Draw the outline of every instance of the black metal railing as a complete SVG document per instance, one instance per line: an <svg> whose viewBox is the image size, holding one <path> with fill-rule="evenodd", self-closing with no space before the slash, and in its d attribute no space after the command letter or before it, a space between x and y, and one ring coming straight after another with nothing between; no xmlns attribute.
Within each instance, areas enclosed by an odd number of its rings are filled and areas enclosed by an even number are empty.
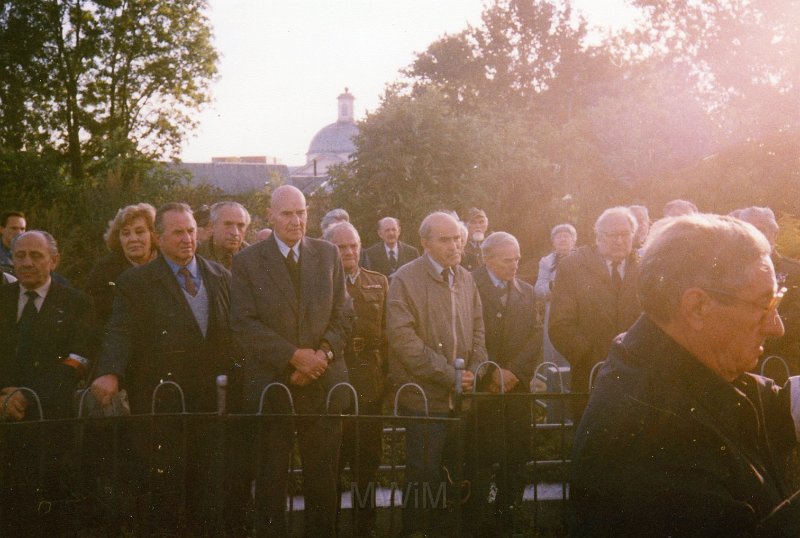
<svg viewBox="0 0 800 538"><path fill-rule="evenodd" d="M43 536L52 530L76 529L100 535L176 533L182 528L210 536L245 535L252 529L254 478L263 465L264 454L258 449L269 424L279 422L294 424L321 417L295 413L290 388L277 382L264 387L257 414L226 414L225 384L217 383L221 391L218 413L187 413L180 385L167 381L154 388L150 414L113 417L84 417L85 392L80 395L76 418L53 420L43 416L35 392L21 388L38 405L38 418L21 422L0 422L0 530L13 530L17 524L41 529ZM322 419L353 424L358 453L361 428L380 421L383 433L383 451L379 470L369 483L372 491L361 491L356 485L362 472L356 459L342 475L342 509L339 523L343 535L359 534L362 526L360 506L375 493L379 515L375 521L379 535L399 534L401 514L411 501L405 482L404 430L411 423L445 424L459 432L444 482L426 491L428 506L437 509L457 536L465 526L475 525L474 508L495 513L509 483L522 483L525 501L514 512L517 528L526 535L545 532L549 535L565 535L567 525L568 473L573 425L569 415L569 399L582 396L554 390L500 394L460 391L460 382L455 383L454 411L449 417L433 417L427 411L427 395L419 385L407 384L398 389L385 415L360 415L357 400L351 415L323 414ZM296 448L290 462L286 517L291 533L302 532L302 470ZM403 416L398 408L399 394L407 389L421 391L426 407L422 416ZM176 412L160 412L156 403L162 390L177 392L181 408ZM286 395L290 413L270 413L265 398L272 390ZM330 389L327 402L335 390L356 390L345 382ZM486 362L475 369L478 374L500 366ZM522 452L508 449L523 439ZM498 448L492 458L486 454L492 446Z"/></svg>

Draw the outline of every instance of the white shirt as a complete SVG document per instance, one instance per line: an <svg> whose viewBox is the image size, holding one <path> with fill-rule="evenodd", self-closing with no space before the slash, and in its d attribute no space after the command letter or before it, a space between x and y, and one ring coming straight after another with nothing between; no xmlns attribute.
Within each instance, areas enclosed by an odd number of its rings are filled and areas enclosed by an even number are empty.
<svg viewBox="0 0 800 538"><path fill-rule="evenodd" d="M17 321L19 321L23 310L29 299L25 292L29 291L34 291L37 293L38 297L34 299L34 305L36 308L37 312L39 312L51 286L52 280L48 275L47 281L40 287L33 290L28 290L21 285L19 288L18 307L17 314Z"/></svg>
<svg viewBox="0 0 800 538"><path fill-rule="evenodd" d="M617 269L619 273L621 279L624 279L625 274L626 260L623 260L618 263ZM613 264L614 262L610 260L606 260L606 264L608 269L609 275L613 277L612 270L613 272Z"/></svg>
<svg viewBox="0 0 800 538"><path fill-rule="evenodd" d="M288 256L289 251L292 250L294 253L294 258L296 262L299 262L300 254L299 248L300 242L299 240L294 246L290 247L281 240L275 234L275 239L281 253L284 257Z"/></svg>

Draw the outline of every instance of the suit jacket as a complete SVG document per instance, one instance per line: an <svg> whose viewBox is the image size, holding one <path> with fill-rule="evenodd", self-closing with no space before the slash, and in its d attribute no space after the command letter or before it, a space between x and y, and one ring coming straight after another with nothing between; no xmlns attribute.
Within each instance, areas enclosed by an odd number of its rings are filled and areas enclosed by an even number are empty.
<svg viewBox="0 0 800 538"><path fill-rule="evenodd" d="M94 301L98 327L102 329L110 319L113 307L114 293L117 278L126 270L134 266L121 252L109 252L96 263L89 274L84 290L93 297Z"/></svg>
<svg viewBox="0 0 800 538"><path fill-rule="evenodd" d="M225 374L235 381L237 374L235 368L238 357L229 329L230 273L218 263L195 256L209 303L209 322L207 332L204 337L177 279L162 256L144 265L135 267L122 274L117 281L112 317L106 329L97 375L113 373L120 377L129 394L132 413L150 413L153 388L163 379L177 382L184 391L188 411L212 411L216 409L216 375Z"/></svg>
<svg viewBox="0 0 800 538"><path fill-rule="evenodd" d="M485 330L485 341L489 360L496 362L502 367L512 371L519 380L519 384L515 387L515 391L529 392L530 383L536 364L541 359L542 331L538 319L534 289L531 285L515 278L510 283L505 307L502 303L500 296L485 266L476 270L472 274L481 297ZM487 368L482 374L490 374L492 370ZM484 379L489 380L489 376L485 375Z"/></svg>
<svg viewBox="0 0 800 538"><path fill-rule="evenodd" d="M571 387L574 392L586 392L589 387L589 376L593 366L606 358L614 337L628 329L637 319L641 311L636 293L637 273L637 261L634 255L627 259L624 278L619 292L614 292L608 267L595 247L584 246L560 261L551 298L549 325L549 335L554 347L571 363Z"/></svg>
<svg viewBox="0 0 800 538"><path fill-rule="evenodd" d="M393 273L390 266L383 241L381 241L364 250L363 259L361 265L373 271L376 271L388 277ZM397 268L419 257L419 251L414 247L398 240L397 246L398 254Z"/></svg>
<svg viewBox="0 0 800 538"><path fill-rule="evenodd" d="M274 236L249 247L234 256L231 301L231 321L234 334L245 356L244 380L246 406L256 412L262 390L271 382L280 382L290 387L298 412L323 413L328 392L335 384L348 381L344 350L351 323L352 311L345 288L345 276L337 247L326 241L304 237L300 244L300 295L298 299L282 254ZM334 353L334 359L322 376L305 387L290 386L289 379L294 369L289 362L297 348L319 349L322 341L327 341ZM339 388L332 397L330 411L342 411L350 401L349 392ZM286 411L286 396L273 389L269 394L273 406Z"/></svg>
<svg viewBox="0 0 800 538"><path fill-rule="evenodd" d="M82 377L76 369L63 363L71 352L91 361L95 353L94 310L92 300L88 295L52 281L49 291L34 322L32 356L16 358L18 332L17 325L17 315L20 284L16 283L0 286L0 350L0 388L11 386L31 388L37 393L41 401L45 418L59 418L73 415L73 395ZM30 404L26 413L27 419L39 419L30 395L25 394Z"/></svg>

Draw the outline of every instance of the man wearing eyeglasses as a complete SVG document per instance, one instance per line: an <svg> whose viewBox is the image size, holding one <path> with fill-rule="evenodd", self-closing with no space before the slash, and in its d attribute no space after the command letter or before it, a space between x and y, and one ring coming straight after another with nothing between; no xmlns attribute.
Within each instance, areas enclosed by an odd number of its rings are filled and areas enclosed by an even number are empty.
<svg viewBox="0 0 800 538"><path fill-rule="evenodd" d="M573 536L800 536L800 502L792 498L783 481L785 458L796 443L800 410L800 378L793 378L781 389L769 379L748 372L756 365L767 337L780 337L784 330L777 308L785 290L778 287L767 241L753 226L728 216L697 214L657 222L647 240L639 268L638 291L644 313L627 333L618 337L599 373L588 406L576 434L573 456L573 479L570 491L575 513Z"/></svg>
<svg viewBox="0 0 800 538"><path fill-rule="evenodd" d="M638 317L640 308L636 295L637 260L633 252L633 238L637 228L637 222L632 212L627 207L613 207L604 211L595 223L596 245L583 246L560 263L552 294L549 323L549 336L555 348L571 363L571 392L586 393L589 389L589 379L592 368L606 357L614 337L628 329ZM577 423L588 399L584 397L572 399L573 420Z"/></svg>

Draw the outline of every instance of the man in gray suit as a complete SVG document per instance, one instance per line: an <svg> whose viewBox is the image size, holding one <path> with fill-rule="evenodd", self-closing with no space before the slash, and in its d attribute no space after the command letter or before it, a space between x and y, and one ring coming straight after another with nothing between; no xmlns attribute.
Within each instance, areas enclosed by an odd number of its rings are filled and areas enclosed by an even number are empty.
<svg viewBox="0 0 800 538"><path fill-rule="evenodd" d="M305 197L296 187L284 185L274 191L267 216L274 229L271 237L244 250L234 258L231 309L232 327L245 355L245 406L256 412L263 388L274 381L290 387L295 411L300 414L340 413L349 404L349 394L344 390L335 391L326 411L327 392L336 384L348 380L343 353L352 313L345 289L345 277L337 247L325 241L305 237L307 210ZM337 502L337 465L341 439L341 424L323 417L295 420L304 473L305 529L308 536L335 536L335 517ZM278 419L266 425L265 444L261 448L265 463L257 478L256 500L257 510L256 528L259 535L285 536L287 532L284 514L287 477L293 440L293 425L289 422ZM286 393L271 389L266 405L270 412L290 412Z"/></svg>

